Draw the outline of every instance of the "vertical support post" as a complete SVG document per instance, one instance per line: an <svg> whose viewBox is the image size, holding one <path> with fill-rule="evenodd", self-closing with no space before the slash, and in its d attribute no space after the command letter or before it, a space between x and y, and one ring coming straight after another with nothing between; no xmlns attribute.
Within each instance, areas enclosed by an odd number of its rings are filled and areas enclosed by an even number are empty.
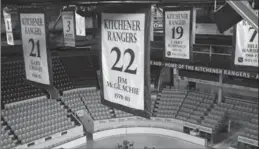
<svg viewBox="0 0 259 149"><path fill-rule="evenodd" d="M210 62L212 59L212 46L210 44L209 48L210 54L209 52L210 58Z"/></svg>
<svg viewBox="0 0 259 149"><path fill-rule="evenodd" d="M222 79L223 81L223 74L219 74L219 83L220 85L218 91L218 103L222 102L222 88L223 84L222 86L223 82Z"/></svg>
<svg viewBox="0 0 259 149"><path fill-rule="evenodd" d="M150 32L150 41L154 41L154 7L156 6L152 5L151 6L151 19Z"/></svg>
<svg viewBox="0 0 259 149"><path fill-rule="evenodd" d="M214 0L214 12L216 12L217 8L217 0Z"/></svg>
<svg viewBox="0 0 259 149"><path fill-rule="evenodd" d="M174 68L174 83L175 87L179 89L180 85L179 87L179 80L180 82L179 77L179 72L178 68Z"/></svg>

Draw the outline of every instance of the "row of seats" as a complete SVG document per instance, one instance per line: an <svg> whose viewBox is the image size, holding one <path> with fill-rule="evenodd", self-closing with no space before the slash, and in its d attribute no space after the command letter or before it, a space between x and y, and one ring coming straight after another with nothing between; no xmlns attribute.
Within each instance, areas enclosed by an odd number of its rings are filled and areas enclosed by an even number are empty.
<svg viewBox="0 0 259 149"><path fill-rule="evenodd" d="M74 88L73 82L72 81L68 74L67 70L61 61L59 57L52 57L53 76L53 82L54 86L56 86L58 90L63 91L68 90Z"/></svg>
<svg viewBox="0 0 259 149"><path fill-rule="evenodd" d="M55 103L50 103L52 102L45 103L44 100L38 100L37 103L33 102L29 102L26 104L15 104L4 110L5 118L8 123L17 135L20 140L24 143L29 142L53 133L73 127L74 124L65 116L68 114L62 115L66 111L59 111L65 108ZM214 102L214 97L202 94L194 93L190 92L183 104L178 114L178 118L195 123L200 123L205 126L210 127L217 130L224 119L226 112L221 112L220 110L225 107L225 104L218 104L209 114L209 111ZM65 95L62 99L74 112L84 107L84 103L88 108L95 120L112 118L113 116L120 117L126 117L131 115L118 110L114 110L101 104L100 92L93 88L91 89L80 90L77 92L73 92ZM153 99L154 109L156 109L156 116L167 117L172 117L176 116L178 110L187 92L165 88L162 92L158 100ZM227 110L228 113L233 113L241 109L245 111L249 111L247 107L244 108L234 104L231 109ZM232 104L225 102L228 107ZM255 107L252 111L259 111ZM51 112L55 116L49 116ZM249 112L241 112L245 114ZM43 121L43 125L39 123ZM113 115L113 110L116 114ZM256 115L251 114L251 117ZM49 127L42 127L46 125ZM38 119L37 117L43 117Z"/></svg>
<svg viewBox="0 0 259 149"><path fill-rule="evenodd" d="M10 149L16 146L16 145L18 141L8 128L7 126L1 118L1 129L0 136L1 140L0 141L0 145L2 149Z"/></svg>
<svg viewBox="0 0 259 149"><path fill-rule="evenodd" d="M211 95L203 94L195 92L188 92L188 94L181 107L176 118L197 124L201 124L201 123L205 116L206 115L208 114L214 102L215 97Z"/></svg>
<svg viewBox="0 0 259 149"><path fill-rule="evenodd" d="M201 125L212 128L213 131L216 132L220 131L220 128L221 130L223 126L224 128L224 123L226 119L226 112L220 111L215 110L217 109L212 109L210 113L206 116L205 115L203 122L202 120Z"/></svg>
<svg viewBox="0 0 259 149"><path fill-rule="evenodd" d="M84 103L88 108L91 114L95 120L108 119L114 117L125 117L134 116L131 114L127 113L123 111L114 109L114 110L110 108L101 104L101 99L100 92L95 88L86 89L82 90L81 90L76 93L77 94L78 92L79 98L81 98L82 99ZM73 95L76 96L77 98L77 95ZM113 112L114 111L114 114Z"/></svg>
<svg viewBox="0 0 259 149"><path fill-rule="evenodd" d="M226 97L223 102L217 104L216 108L218 111L222 111L227 112L227 115L229 119L236 123L243 124L247 123L246 122L251 120L252 118L257 117L258 110L258 106L257 103L251 103L243 101L239 99L230 98Z"/></svg>
<svg viewBox="0 0 259 149"><path fill-rule="evenodd" d="M67 110L56 100L48 99L45 97L40 97L42 98L37 98L33 100L19 104L19 103L8 106L3 110L2 109L3 117L7 123L14 132L18 139L23 144L32 142L35 140L52 135L53 134L61 132L71 128L75 127L75 124L68 116Z"/></svg>
<svg viewBox="0 0 259 149"><path fill-rule="evenodd" d="M81 98L84 102L88 108L90 112L93 117L94 120L108 119L114 117L113 113L111 112L114 111L110 108L101 104L101 98L100 91L99 91L95 88L90 88L88 89L87 89L79 91L79 94Z"/></svg>
<svg viewBox="0 0 259 149"><path fill-rule="evenodd" d="M117 118L126 117L130 117L134 115L120 110L114 109L115 115Z"/></svg>
<svg viewBox="0 0 259 149"><path fill-rule="evenodd" d="M155 110L154 111L154 115L161 117L171 118L175 118L176 115L182 102L186 95L186 92L184 91L179 90L168 87L165 87L161 92L158 99L157 100L157 105L154 105Z"/></svg>
<svg viewBox="0 0 259 149"><path fill-rule="evenodd" d="M229 103L234 105L238 105L242 104L244 107L257 108L258 108L258 105L253 104L255 103L250 102L246 102L241 99L229 97L225 97L225 101L224 99L225 103Z"/></svg>
<svg viewBox="0 0 259 149"><path fill-rule="evenodd" d="M240 135L254 140L258 140L258 116L257 118L253 118L252 120L248 122L244 125L244 129L242 130Z"/></svg>
<svg viewBox="0 0 259 149"><path fill-rule="evenodd" d="M66 57L62 57L60 58L63 64L66 66L68 74L75 84L77 86L84 87L95 86L97 85L97 81L96 68L93 63L94 56L90 55L88 56L80 56Z"/></svg>
<svg viewBox="0 0 259 149"><path fill-rule="evenodd" d="M232 125L235 126L235 127L241 125L244 129L241 130L240 135L244 136L251 139L258 139L258 111L258 107L257 103L252 103L244 101L244 100L227 97L222 101L224 102L216 103L213 106L213 107L210 112L204 119L204 121L202 121L202 125L207 126L213 126L215 130L218 130L225 126L227 122L226 120L231 120L231 122L235 124L240 124L238 125Z"/></svg>
<svg viewBox="0 0 259 149"><path fill-rule="evenodd" d="M6 104L23 100L44 95L44 91L40 89L28 84L25 82L25 78L24 61L20 60L19 60L12 62L2 63L2 67L1 74L2 72L1 78L2 82L1 83L1 99L2 104Z"/></svg>
<svg viewBox="0 0 259 149"><path fill-rule="evenodd" d="M85 108L85 106L78 92L79 91L68 91L70 92L65 92L62 97L62 101L69 107L70 110L71 108L72 112L76 113L77 111L84 110Z"/></svg>
<svg viewBox="0 0 259 149"><path fill-rule="evenodd" d="M22 60L16 60L18 61L7 62L2 64L1 87L2 95L1 93L2 100L2 104L6 104L10 103L24 100L28 99L45 95L45 92L41 89L35 87L26 83L26 78L25 74L24 61ZM62 91L67 90L74 88L74 84L69 75L64 65L61 61L59 57L52 57L53 82L54 86L56 86L58 90Z"/></svg>

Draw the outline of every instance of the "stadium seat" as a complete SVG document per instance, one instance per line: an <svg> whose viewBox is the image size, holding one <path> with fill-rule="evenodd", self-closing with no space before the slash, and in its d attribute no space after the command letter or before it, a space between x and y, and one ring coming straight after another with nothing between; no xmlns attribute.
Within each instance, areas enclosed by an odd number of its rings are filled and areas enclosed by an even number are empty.
<svg viewBox="0 0 259 149"><path fill-rule="evenodd" d="M7 123L21 142L22 144L29 143L35 140L66 130L75 127L74 122L69 119L67 111L55 100L49 99L44 98L46 97L40 97L35 100L15 105L15 106L6 107L3 111L3 116Z"/></svg>
<svg viewBox="0 0 259 149"><path fill-rule="evenodd" d="M94 119L94 120L98 120L111 118L115 116L114 115L113 109L110 108L101 104L101 100L100 91L99 91L95 88L87 88L80 91L79 94L80 97L88 108Z"/></svg>
<svg viewBox="0 0 259 149"><path fill-rule="evenodd" d="M3 105L14 102L25 100L29 98L32 98L41 96L45 94L44 91L29 84L25 82L25 76L24 63L21 59L16 61L3 63L1 73L2 71L1 80L2 80L1 85L1 101Z"/></svg>

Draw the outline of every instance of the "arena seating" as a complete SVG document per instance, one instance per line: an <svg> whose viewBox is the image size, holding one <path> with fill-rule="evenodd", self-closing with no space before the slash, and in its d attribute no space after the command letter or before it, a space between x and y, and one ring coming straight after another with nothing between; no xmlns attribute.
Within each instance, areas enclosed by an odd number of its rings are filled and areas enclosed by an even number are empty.
<svg viewBox="0 0 259 149"><path fill-rule="evenodd" d="M86 105L90 112L94 120L98 120L111 118L114 117L114 113L113 109L109 108L110 107L105 106L102 104L101 103L100 91L99 91L95 88L88 88L84 90L81 90L80 92L80 96Z"/></svg>
<svg viewBox="0 0 259 149"><path fill-rule="evenodd" d="M185 120L196 124L200 124L206 114L208 114L209 111L214 101L215 97L210 95L194 92L189 92L180 109L178 114L176 118L180 119L181 120Z"/></svg>
<svg viewBox="0 0 259 149"><path fill-rule="evenodd" d="M62 92L62 91L67 90L74 88L73 82L72 81L68 74L66 69L64 65L62 63L60 59L61 58L54 56L56 57L52 57L53 76L53 83L55 87L57 87L58 90Z"/></svg>
<svg viewBox="0 0 259 149"><path fill-rule="evenodd" d="M25 144L50 135L59 132L75 127L73 121L68 117L69 113L58 101L44 98L39 98L33 99L30 98L39 97L45 95L44 91L26 83L23 61L22 60L2 64L2 103L6 105L2 111L2 119L1 123L5 125L1 131L1 143L1 147L9 149L20 144ZM166 86L160 93L152 92L151 99L153 116L168 118L175 118L211 128L216 132L220 130L228 120L240 124L243 128L239 135L258 141L258 107L257 103L253 103L238 99L227 97L220 103L215 103L215 96L201 93L174 89ZM80 110L87 108L92 116L94 120L98 120L134 116L128 113L105 106L101 104L100 92L95 88L78 89L70 91L64 93L61 99L64 104L75 113ZM72 67L68 65L68 61L73 61L70 59L66 62L58 57L53 57L52 61L53 65L54 80L54 84L61 92L75 88L76 81L76 75L71 73ZM95 77L92 69L87 67L86 70L82 70L81 75L89 70L91 74L83 79L92 79ZM86 86L95 86L93 82L89 82ZM26 100L31 99L25 102L15 103L14 102ZM74 69L80 69L80 67Z"/></svg>
<svg viewBox="0 0 259 149"><path fill-rule="evenodd" d="M29 84L25 82L25 78L24 63L21 59L17 61L10 62L4 63L2 63L1 78L1 95L2 99L1 101L3 105L9 103L15 102L28 99L29 98L37 97L41 96L45 94L44 91Z"/></svg>
<svg viewBox="0 0 259 149"><path fill-rule="evenodd" d="M160 97L161 95L160 99L157 100L157 108L155 108L156 116L160 117L171 118L175 118L176 115L182 102L186 95L186 92L184 91L177 90L168 88L164 88L162 91Z"/></svg>
<svg viewBox="0 0 259 149"><path fill-rule="evenodd" d="M117 118L124 117L128 117L133 116L133 114L127 113L123 111L115 109L114 108L115 115Z"/></svg>
<svg viewBox="0 0 259 149"><path fill-rule="evenodd" d="M41 96L46 95L44 91L41 89L35 87L26 83L25 78L24 61L22 60L18 60L16 61L4 63L2 65L1 87L2 95L1 93L2 99L2 103L5 104L15 102L32 98ZM65 68L61 62L58 57L53 57L52 64L53 62L53 71L54 75L53 80L54 78L54 84L60 91L67 90L73 88L73 84L68 75Z"/></svg>
<svg viewBox="0 0 259 149"><path fill-rule="evenodd" d="M215 133L221 130L225 125L224 125L226 122L226 112L213 110L206 116L205 116L204 120L201 123L201 125L211 128L214 132Z"/></svg>
<svg viewBox="0 0 259 149"><path fill-rule="evenodd" d="M253 118L252 120L245 123L244 125L244 129L241 131L240 136L246 137L254 140L258 140L258 120L257 118Z"/></svg>
<svg viewBox="0 0 259 149"><path fill-rule="evenodd" d="M75 127L75 123L68 116L67 112L60 103L55 100L50 99L46 99L46 97L41 97L26 101L25 102L14 104L10 104L2 111L2 115L4 119L10 127L14 132L21 144L24 144L32 142L35 140L60 132L64 131L71 128Z"/></svg>
<svg viewBox="0 0 259 149"><path fill-rule="evenodd" d="M67 105L72 112L75 113L78 111L85 109L85 105L81 99L81 97L79 95L79 91L75 90L71 90L73 91L70 91L63 93L62 100L65 104L66 105Z"/></svg>
<svg viewBox="0 0 259 149"><path fill-rule="evenodd" d="M91 58L91 56L70 56L68 57L60 57L60 59L65 66L70 77L73 81L74 82L76 87L94 87L98 84L97 83L96 69L92 63Z"/></svg>
<svg viewBox="0 0 259 149"><path fill-rule="evenodd" d="M1 140L0 145L2 149L10 149L16 146L16 145L18 141L15 137L14 135L5 123L1 118L1 133L0 131L1 135L0 133L1 137L0 135Z"/></svg>
<svg viewBox="0 0 259 149"><path fill-rule="evenodd" d="M231 97L226 97L224 101L215 105L214 109L217 111L227 112L227 116L233 123L242 125L246 123L247 121L251 121L252 118L257 116L258 111L258 107L257 103L250 103L240 99L230 98Z"/></svg>

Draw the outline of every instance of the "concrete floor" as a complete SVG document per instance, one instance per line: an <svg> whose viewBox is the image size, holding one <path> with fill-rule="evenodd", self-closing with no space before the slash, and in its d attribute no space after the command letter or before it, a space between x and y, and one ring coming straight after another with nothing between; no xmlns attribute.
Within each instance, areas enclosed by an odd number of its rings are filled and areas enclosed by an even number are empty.
<svg viewBox="0 0 259 149"><path fill-rule="evenodd" d="M155 147L157 149L163 149L167 148L172 149L205 149L205 147L201 146L177 139L172 138L164 136L154 135L146 135L140 134L142 135L135 134L137 135L127 135L113 136L108 138L102 139L96 141L88 140L87 145L82 146L77 149L117 149L118 144L122 144L123 140L127 140L131 143L132 142L134 142L134 148L137 149L142 149L146 146L149 148Z"/></svg>

